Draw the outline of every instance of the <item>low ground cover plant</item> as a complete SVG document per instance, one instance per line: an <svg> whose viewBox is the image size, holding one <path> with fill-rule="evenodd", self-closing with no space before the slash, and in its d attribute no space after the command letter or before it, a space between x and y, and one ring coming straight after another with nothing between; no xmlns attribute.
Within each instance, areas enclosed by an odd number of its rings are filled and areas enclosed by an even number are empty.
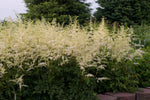
<svg viewBox="0 0 150 100"><path fill-rule="evenodd" d="M46 99L54 100L58 99L65 100L92 100L96 99L94 91L97 86L98 82L104 79L109 79L111 83L114 79L110 77L111 73L114 73L113 76L116 80L115 83L120 74L124 77L122 84L126 84L121 87L128 86L123 89L127 89L131 87L135 87L136 84L130 85L135 82L127 83L123 83L127 80L130 79L129 75L131 75L130 72L126 74L126 71L123 69L129 70L133 68L127 67L126 65L122 66L121 63L126 60L132 61L135 56L141 55L141 51L138 49L134 49L131 44L132 33L132 29L128 28L125 29L123 26L119 29L114 29L113 31L109 31L105 25L104 21L103 19L101 23L97 28L90 27L90 30L84 27L80 27L76 21L65 27L54 22L50 23L43 20L39 21L32 22L32 21L23 22L18 19L16 22L8 21L5 25L1 24L0 27L0 81L0 90L1 88L0 96L5 100L13 98L24 98L24 100L48 100ZM96 68L95 74L88 70L86 70L90 68ZM108 76L105 72L105 68L108 72L109 67L111 67L109 71L110 73ZM114 60L116 62L111 64ZM31 93L32 97L28 95ZM7 96L2 96L5 94ZM130 56L126 55L130 54ZM120 64L119 66L116 64ZM114 76L117 74L118 76ZM113 87L114 85L110 86Z"/></svg>

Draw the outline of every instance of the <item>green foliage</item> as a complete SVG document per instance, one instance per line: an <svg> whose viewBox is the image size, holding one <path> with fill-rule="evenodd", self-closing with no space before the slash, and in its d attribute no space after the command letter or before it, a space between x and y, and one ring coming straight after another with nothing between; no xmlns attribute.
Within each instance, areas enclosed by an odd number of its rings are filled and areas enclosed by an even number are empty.
<svg viewBox="0 0 150 100"><path fill-rule="evenodd" d="M137 40L136 38L135 42L140 44L144 46L145 47L150 46L150 26L145 24L144 25L136 26L138 25L133 26L134 32L135 36L136 34Z"/></svg>
<svg viewBox="0 0 150 100"><path fill-rule="evenodd" d="M1 78L0 83L0 98L3 100L12 100L15 96L16 95L16 100L97 100L96 95L95 93L94 95L94 84L91 80L90 78L85 77L80 69L79 65L76 60L75 57L68 56L69 61L61 65L62 59L60 58L54 61L55 60L46 60L47 64L48 65L43 65L40 67L36 67L36 64L40 63L39 62L39 61L44 62L44 58L42 61L41 60L42 59L37 60L35 65L33 65L37 68L32 69L29 71L23 71L23 70L19 72L18 71L17 67L14 66L14 67L10 69L5 65L6 68L8 68L7 71L9 73L7 73ZM15 82L10 80L13 77L18 77L13 73L17 73L23 74L23 81L21 89ZM24 64L26 63L25 61Z"/></svg>
<svg viewBox="0 0 150 100"><path fill-rule="evenodd" d="M150 85L150 47L147 47L143 49L143 58L136 61L139 63L135 66L136 74L138 75L139 87L149 87Z"/></svg>
<svg viewBox="0 0 150 100"><path fill-rule="evenodd" d="M134 57L134 58L132 61L128 59L122 59L121 63L120 61L119 63L114 60L110 59L112 58L107 58L105 65L107 66L103 68L105 69L97 69L97 67L91 67L86 69L87 72L92 74L96 77L94 78L101 77L107 77L108 79L109 80L105 80L97 82L97 89L95 90L97 93L114 92L135 92L140 86L140 88L143 87L143 88L148 87L150 86L150 47L147 46L147 47L143 49L142 57L138 56ZM130 56L130 53L126 55L126 56Z"/></svg>
<svg viewBox="0 0 150 100"><path fill-rule="evenodd" d="M121 24L123 23L124 24L133 25L133 24L150 23L150 14L149 16L150 8L150 2L147 0L141 0L143 1L139 0L98 0L97 2L99 3L101 7L98 8L96 13L94 15L99 21L102 16L104 16L108 20L113 23L113 22L117 22Z"/></svg>
<svg viewBox="0 0 150 100"><path fill-rule="evenodd" d="M70 19L70 15L72 19L76 19L76 16L78 19L80 24L82 24L86 22L87 21L89 21L90 17L90 13L89 4L82 2L79 0L24 0L26 4L28 9L26 14L22 14L25 18L34 20L37 19L41 19L43 16L47 21L51 21L50 22L55 18L57 19L57 22L62 23L69 24Z"/></svg>
<svg viewBox="0 0 150 100"><path fill-rule="evenodd" d="M7 20L2 20L0 23L2 26L8 25L7 24Z"/></svg>
<svg viewBox="0 0 150 100"><path fill-rule="evenodd" d="M97 82L97 87L96 91L97 93L114 92L114 93L119 92L135 92L133 91L137 90L138 84L138 76L136 75L134 67L132 66L133 64L131 61L127 60L122 60L122 61L118 63L118 62L109 58L105 61L107 61L106 66L104 69L101 69L97 70L97 69L93 67L94 68L87 68L87 72L90 73L91 73L96 77L107 77L108 79L100 81Z"/></svg>

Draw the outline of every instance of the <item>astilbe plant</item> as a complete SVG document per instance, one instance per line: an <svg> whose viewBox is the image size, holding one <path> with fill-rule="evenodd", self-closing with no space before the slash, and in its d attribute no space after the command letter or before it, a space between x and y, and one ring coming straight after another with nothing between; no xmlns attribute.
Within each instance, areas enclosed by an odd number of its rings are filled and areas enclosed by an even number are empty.
<svg viewBox="0 0 150 100"><path fill-rule="evenodd" d="M76 21L74 23L64 27L60 25L55 23L55 20L51 23L45 22L44 20L35 22L29 21L23 23L23 22L19 20L15 22L8 21L6 25L0 27L0 63L1 61L0 70L0 76L1 78L8 73L6 69L10 69L17 66L17 71L10 81L16 82L20 87L27 86L23 84L23 75L22 71L29 71L33 69L38 67L47 65L46 60L56 60L61 57L63 60L60 65L68 61L68 59L64 56L69 55L75 56L79 63L80 67L84 72L85 67L95 66L99 68L103 68L104 59L110 57L117 60L119 63L124 56L130 51L134 49L133 48L130 43L131 41L132 32L130 29L126 29L122 26L118 31L110 32L105 25L104 20L102 20L101 24L94 30L88 32L86 28L82 28L78 25ZM140 53L137 49L137 52L131 53L127 59L132 59L133 56Z"/></svg>

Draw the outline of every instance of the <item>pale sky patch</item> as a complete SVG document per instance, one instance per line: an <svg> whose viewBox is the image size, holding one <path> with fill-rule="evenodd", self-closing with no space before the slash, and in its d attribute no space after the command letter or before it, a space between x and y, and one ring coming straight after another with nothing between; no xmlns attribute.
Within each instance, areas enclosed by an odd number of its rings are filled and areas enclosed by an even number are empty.
<svg viewBox="0 0 150 100"><path fill-rule="evenodd" d="M91 7L90 8L94 9L92 10L92 14L95 12L97 7L99 7L98 3L95 2L98 0L86 0L87 3L91 3Z"/></svg>
<svg viewBox="0 0 150 100"><path fill-rule="evenodd" d="M16 18L16 14L23 13L27 12L26 11L26 9L25 5L24 0L0 0L0 20L3 20L9 17L14 18Z"/></svg>

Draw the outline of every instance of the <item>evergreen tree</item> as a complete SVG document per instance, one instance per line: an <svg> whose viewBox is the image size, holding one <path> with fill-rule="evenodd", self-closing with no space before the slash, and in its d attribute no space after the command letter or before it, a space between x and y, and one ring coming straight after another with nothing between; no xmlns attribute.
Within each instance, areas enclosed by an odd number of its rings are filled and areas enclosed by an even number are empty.
<svg viewBox="0 0 150 100"><path fill-rule="evenodd" d="M85 22L90 19L90 13L89 4L83 2L84 0L83 1L79 0L24 0L28 9L26 14L23 14L24 17L28 19L41 19L43 17L48 21L52 21L54 17L55 18L57 19L57 22L61 23L65 22L63 23L68 23L69 21L70 15L73 19L74 18L78 17L77 18L81 24Z"/></svg>
<svg viewBox="0 0 150 100"><path fill-rule="evenodd" d="M126 22L129 25L145 23L150 23L150 1L148 0L98 0L97 2L97 4L98 2L101 7L97 8L97 12L93 15L98 19L96 20L100 20L103 16L112 23L117 21L117 22L125 24Z"/></svg>

